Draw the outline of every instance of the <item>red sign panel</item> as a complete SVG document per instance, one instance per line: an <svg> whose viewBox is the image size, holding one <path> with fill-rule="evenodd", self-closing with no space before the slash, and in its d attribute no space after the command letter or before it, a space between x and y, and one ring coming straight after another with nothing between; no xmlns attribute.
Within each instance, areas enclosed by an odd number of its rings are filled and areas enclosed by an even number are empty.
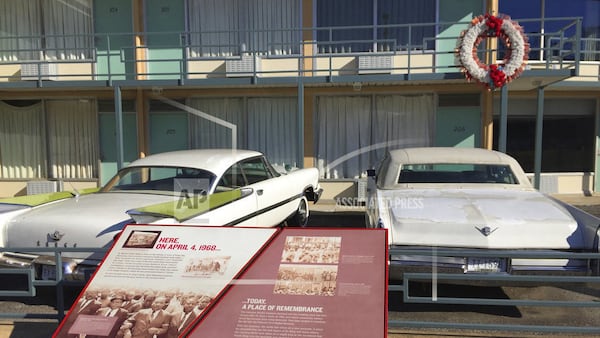
<svg viewBox="0 0 600 338"><path fill-rule="evenodd" d="M331 337L387 337L387 312L386 308L387 290L386 262L387 256L386 232L382 230L364 229L295 229L285 228L271 243L268 247L243 274L186 335L186 337L294 337L310 338Z"/></svg>

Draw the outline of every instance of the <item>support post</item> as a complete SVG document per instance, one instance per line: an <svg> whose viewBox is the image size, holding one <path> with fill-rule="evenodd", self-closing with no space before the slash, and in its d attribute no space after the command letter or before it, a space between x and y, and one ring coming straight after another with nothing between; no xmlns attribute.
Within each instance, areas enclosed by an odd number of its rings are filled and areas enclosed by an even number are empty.
<svg viewBox="0 0 600 338"><path fill-rule="evenodd" d="M116 128L117 164L117 170L120 170L124 165L124 159L123 124L122 99L121 94L121 88L117 84L114 88L114 98L115 114Z"/></svg>
<svg viewBox="0 0 600 338"><path fill-rule="evenodd" d="M296 139L298 146L298 155L297 162L299 168L304 168L304 125L305 121L304 116L304 84L302 79L303 75L299 76L298 89L298 109L298 115L297 119L298 123L298 134Z"/></svg>
<svg viewBox="0 0 600 338"><path fill-rule="evenodd" d="M542 150L542 146L544 107L544 87L538 87L537 96L537 103L536 124L535 135L534 158L534 187L539 190L540 186L541 176Z"/></svg>
<svg viewBox="0 0 600 338"><path fill-rule="evenodd" d="M501 89L501 101L499 133L498 150L504 153L506 152L507 134L507 117L508 113L507 109L508 101L508 92L507 85L503 85Z"/></svg>

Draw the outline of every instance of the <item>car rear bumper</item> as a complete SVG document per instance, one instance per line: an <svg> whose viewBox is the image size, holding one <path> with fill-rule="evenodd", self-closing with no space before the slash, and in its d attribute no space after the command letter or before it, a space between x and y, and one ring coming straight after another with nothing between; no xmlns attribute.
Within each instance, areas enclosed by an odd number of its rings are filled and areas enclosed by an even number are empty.
<svg viewBox="0 0 600 338"><path fill-rule="evenodd" d="M457 249L457 256L413 255L405 255L391 254L389 262L389 279L393 281L404 280L405 276L413 278L410 274L416 274L430 276L429 280L434 279L437 283L483 285L500 285L504 286L515 285L525 285L533 282L537 285L544 284L555 284L552 277L561 276L569 277L586 276L599 276L599 260L595 259L529 258L525 259L511 257L495 258L495 257L459 255ZM538 276L534 278L524 279L516 276ZM478 278L485 275L485 278Z"/></svg>

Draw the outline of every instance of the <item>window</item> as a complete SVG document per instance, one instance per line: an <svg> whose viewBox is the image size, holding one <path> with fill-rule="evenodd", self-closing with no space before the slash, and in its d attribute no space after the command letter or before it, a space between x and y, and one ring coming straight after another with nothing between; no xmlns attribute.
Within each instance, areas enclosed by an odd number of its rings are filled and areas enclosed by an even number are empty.
<svg viewBox="0 0 600 338"><path fill-rule="evenodd" d="M45 101L45 105L48 133L48 146L49 178L80 179L91 179L98 178L98 162L99 158L98 143L98 119L96 101L82 98L78 100L51 100Z"/></svg>
<svg viewBox="0 0 600 338"><path fill-rule="evenodd" d="M211 116L212 120L195 115L190 116L191 148L241 148L259 151L266 155L275 167L292 169L299 167L299 141L301 137L299 127L297 101L297 97L262 97L234 98L198 98L190 99L188 103L189 106ZM233 129L222 124L224 121L235 126L236 135L232 135ZM233 145L234 136L237 144ZM218 119L221 123L214 122Z"/></svg>
<svg viewBox="0 0 600 338"><path fill-rule="evenodd" d="M413 164L403 165L397 183L489 183L512 184L518 184L517 180L512 171L508 165L503 165L455 163L438 163L434 164Z"/></svg>
<svg viewBox="0 0 600 338"><path fill-rule="evenodd" d="M544 111L542 141L542 172L594 172L594 164L596 135L595 128L595 123L596 100L580 98L576 100L570 99L548 98L544 102ZM509 100L509 107L506 131L506 152L517 160L526 172L534 172L535 146L535 139L537 103L536 99L514 98ZM494 115L494 149L498 149L497 145L499 134L499 115ZM500 103L498 99L494 104L494 112L500 112Z"/></svg>
<svg viewBox="0 0 600 338"><path fill-rule="evenodd" d="M43 104L39 101L0 101L0 178L5 179L21 179L44 178L46 175L46 169L45 162L46 158L45 139L45 131L43 115Z"/></svg>
<svg viewBox="0 0 600 338"><path fill-rule="evenodd" d="M191 51L191 57L206 57L240 55L245 52L263 55L283 55L299 53L298 43L301 39L301 9L301 0L188 0L189 41L192 46Z"/></svg>
<svg viewBox="0 0 600 338"><path fill-rule="evenodd" d="M433 95L379 95L374 97L366 96L324 96L318 98L315 126L316 165L322 178L329 179L354 178L365 177L367 169L375 168L383 159L388 149L416 146L431 146L433 142L434 100Z"/></svg>
<svg viewBox="0 0 600 338"><path fill-rule="evenodd" d="M571 117L545 117L543 123L541 172L594 172L594 150L595 138L594 129L595 121L593 116L586 117L582 116L575 116ZM509 118L507 125L507 137L506 152L517 160L526 172L534 172L535 144L535 128L536 122L534 117L524 117L520 118ZM499 121L494 120L494 135L499 135ZM497 143L493 147L497 150ZM494 141L497 142L497 136Z"/></svg>
<svg viewBox="0 0 600 338"><path fill-rule="evenodd" d="M600 2L596 0L571 0L566 7L564 0L543 0L535 1L501 0L499 4L499 12L510 16L517 20L521 18L526 19L545 18L545 22L527 20L521 23L528 35L530 44L532 49L529 56L530 60L543 60L543 55L540 55L540 47L558 43L550 35L566 26L571 20L555 20L555 18L566 18L583 17L582 38L581 44L582 60L586 61L600 61ZM573 34L576 28L572 27L569 34ZM570 49L574 47L568 45L563 48Z"/></svg>
<svg viewBox="0 0 600 338"><path fill-rule="evenodd" d="M316 9L318 30L317 35L319 53L331 53L402 50L411 49L433 49L433 40L429 40L435 36L435 25L425 26L413 26L409 28L409 24L420 23L436 23L436 0L422 0L418 1L410 0L318 0Z"/></svg>
<svg viewBox="0 0 600 338"><path fill-rule="evenodd" d="M247 185L246 181L239 164L235 164L226 171L223 175L217 186L217 191L221 190L225 190L238 188Z"/></svg>
<svg viewBox="0 0 600 338"><path fill-rule="evenodd" d="M209 191L212 183L215 179L215 175L205 170L185 167L130 167L122 170L101 190L104 192L127 191L150 192L155 193L157 192L177 195L188 194L196 194Z"/></svg>
<svg viewBox="0 0 600 338"><path fill-rule="evenodd" d="M0 22L0 61L49 60L69 60L88 59L92 58L93 46L92 0L64 0L60 1L48 0L0 0L0 14L3 19Z"/></svg>
<svg viewBox="0 0 600 338"><path fill-rule="evenodd" d="M272 178L271 173L266 166L264 161L260 158L256 158L254 159L248 160L241 163L242 170L247 180L248 184L252 184Z"/></svg>

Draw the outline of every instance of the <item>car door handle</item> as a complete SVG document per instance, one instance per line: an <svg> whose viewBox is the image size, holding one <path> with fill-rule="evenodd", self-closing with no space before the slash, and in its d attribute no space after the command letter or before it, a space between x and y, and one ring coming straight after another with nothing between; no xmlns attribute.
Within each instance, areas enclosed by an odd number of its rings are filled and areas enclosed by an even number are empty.
<svg viewBox="0 0 600 338"><path fill-rule="evenodd" d="M260 189L256 190L257 195L260 196L263 194L263 189Z"/></svg>

